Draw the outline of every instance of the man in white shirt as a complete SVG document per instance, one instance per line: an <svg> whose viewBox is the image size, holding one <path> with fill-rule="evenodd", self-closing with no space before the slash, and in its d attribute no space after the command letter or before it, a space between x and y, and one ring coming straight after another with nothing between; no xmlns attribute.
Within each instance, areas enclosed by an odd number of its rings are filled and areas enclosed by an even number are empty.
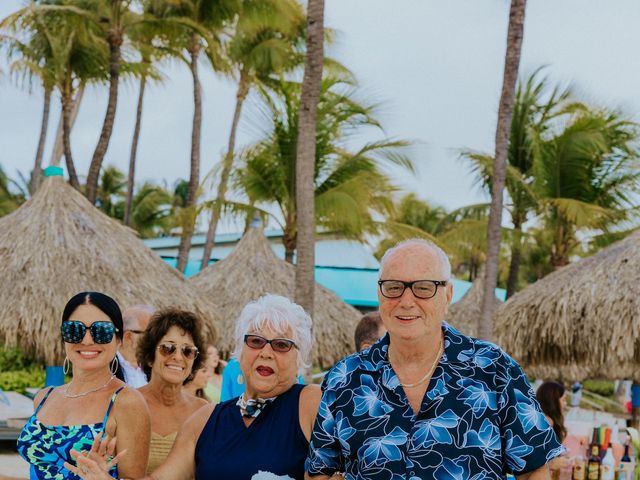
<svg viewBox="0 0 640 480"><path fill-rule="evenodd" d="M139 337L144 333L155 310L151 307L147 305L137 305L127 308L123 313L124 332L122 343L117 355L118 360L122 368L125 382L133 387L138 388L146 384L148 380L146 376L138 364L136 357L136 351Z"/></svg>

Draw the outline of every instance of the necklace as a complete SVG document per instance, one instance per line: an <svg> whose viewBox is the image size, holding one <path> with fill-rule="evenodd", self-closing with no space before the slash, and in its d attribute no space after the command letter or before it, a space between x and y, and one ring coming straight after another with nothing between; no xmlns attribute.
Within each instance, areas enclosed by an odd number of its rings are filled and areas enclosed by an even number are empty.
<svg viewBox="0 0 640 480"><path fill-rule="evenodd" d="M103 385L85 392L77 394L69 394L68 391L69 386L71 386L71 382L65 391L64 393L64 397L67 398L76 398L83 397L85 396L103 389L107 387L111 381L115 378L115 375L112 375L107 382L103 384Z"/></svg>
<svg viewBox="0 0 640 480"><path fill-rule="evenodd" d="M428 371L423 378L418 381L414 383L404 383L400 382L400 385L405 388L412 388L423 384L426 380L430 378L434 371L443 353L444 349L444 342L441 336L438 353L435 358L433 363Z"/></svg>

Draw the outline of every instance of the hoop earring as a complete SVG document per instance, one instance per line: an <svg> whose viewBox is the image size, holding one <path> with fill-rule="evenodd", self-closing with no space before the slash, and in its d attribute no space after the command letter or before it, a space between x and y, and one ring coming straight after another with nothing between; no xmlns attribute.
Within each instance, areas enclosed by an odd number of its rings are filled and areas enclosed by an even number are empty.
<svg viewBox="0 0 640 480"><path fill-rule="evenodd" d="M110 366L112 375L115 376L118 370L119 366L119 361L116 354L113 359Z"/></svg>
<svg viewBox="0 0 640 480"><path fill-rule="evenodd" d="M69 373L70 367L71 362L67 356L66 355L63 364L63 371L64 375L67 375Z"/></svg>

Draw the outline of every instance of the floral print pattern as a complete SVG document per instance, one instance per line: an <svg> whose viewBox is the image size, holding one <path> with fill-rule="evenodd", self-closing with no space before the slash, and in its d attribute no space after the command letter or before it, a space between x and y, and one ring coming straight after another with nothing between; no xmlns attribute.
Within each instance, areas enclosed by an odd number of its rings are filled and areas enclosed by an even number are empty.
<svg viewBox="0 0 640 480"><path fill-rule="evenodd" d="M342 472L351 480L482 479L504 479L507 473L520 474L535 470L562 453L563 449L541 411L526 377L517 363L495 345L468 337L443 322L445 345L444 353L431 379L419 413L415 415L388 360L389 338L388 334L367 350L341 360L326 376L322 386L323 394L312 436L306 469L312 475Z"/></svg>

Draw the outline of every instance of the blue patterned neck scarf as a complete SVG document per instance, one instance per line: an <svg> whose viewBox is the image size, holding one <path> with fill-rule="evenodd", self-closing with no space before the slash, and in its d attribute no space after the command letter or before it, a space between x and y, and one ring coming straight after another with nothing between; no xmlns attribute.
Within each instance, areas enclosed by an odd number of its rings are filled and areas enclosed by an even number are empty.
<svg viewBox="0 0 640 480"><path fill-rule="evenodd" d="M256 418L267 406L274 401L276 397L269 398L263 399L261 398L245 400L244 394L239 397L236 405L240 407L241 412L243 416Z"/></svg>

